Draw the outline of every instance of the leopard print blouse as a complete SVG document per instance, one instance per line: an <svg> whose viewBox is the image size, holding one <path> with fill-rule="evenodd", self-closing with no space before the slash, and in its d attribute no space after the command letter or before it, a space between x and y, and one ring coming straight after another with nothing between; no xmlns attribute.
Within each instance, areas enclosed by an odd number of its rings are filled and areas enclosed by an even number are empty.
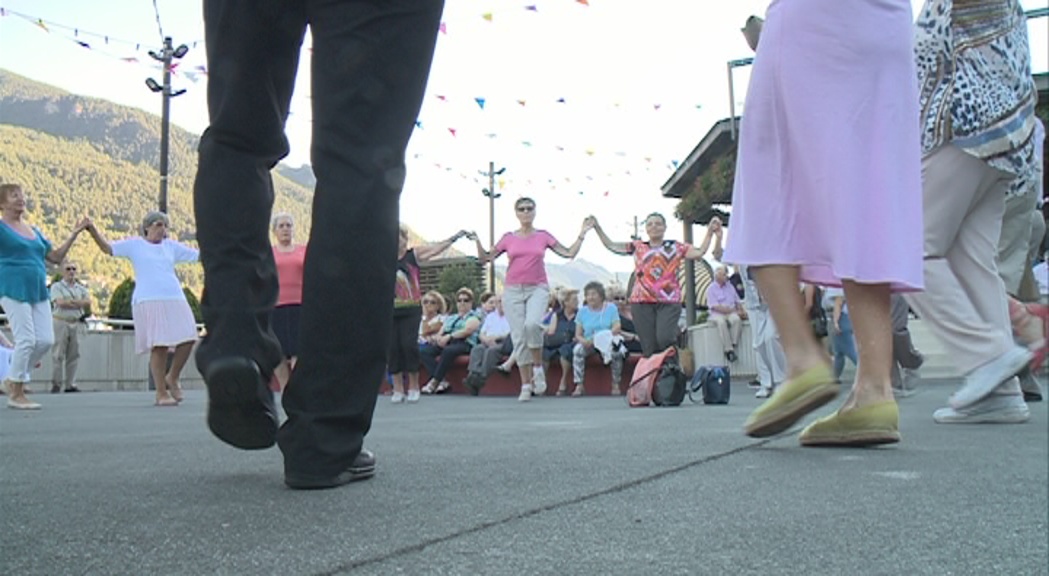
<svg viewBox="0 0 1049 576"><path fill-rule="evenodd" d="M916 60L921 91L920 97L923 153L927 153L940 146L951 143L997 168L1016 175L1007 194L1024 193L1032 187L1038 165L1034 143L1036 90L1032 76L1026 19L1018 0L926 0L916 24L915 43Z"/></svg>

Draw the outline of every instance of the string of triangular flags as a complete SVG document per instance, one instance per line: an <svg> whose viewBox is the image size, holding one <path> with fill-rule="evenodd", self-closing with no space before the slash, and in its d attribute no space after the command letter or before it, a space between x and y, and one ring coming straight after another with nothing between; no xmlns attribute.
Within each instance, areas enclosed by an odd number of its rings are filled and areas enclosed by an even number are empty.
<svg viewBox="0 0 1049 576"><path fill-rule="evenodd" d="M154 70L162 70L163 65L151 57L141 55L143 51L160 50L155 41L137 41L82 29L33 16L20 12L0 7L0 17L12 16L23 20L53 36L68 41L94 53L123 63L142 66ZM182 66L180 61L172 62L171 70L173 75L183 77L195 83L208 74L204 65ZM204 44L202 39L186 44L192 49Z"/></svg>

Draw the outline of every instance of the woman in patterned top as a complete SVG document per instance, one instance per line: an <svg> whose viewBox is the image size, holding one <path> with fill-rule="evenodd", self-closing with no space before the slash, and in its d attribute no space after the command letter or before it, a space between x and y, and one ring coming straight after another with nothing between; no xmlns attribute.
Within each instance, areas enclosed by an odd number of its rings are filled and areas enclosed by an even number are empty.
<svg viewBox="0 0 1049 576"><path fill-rule="evenodd" d="M722 229L720 220L716 217L711 220L704 238L698 248L686 243L665 239L666 220L660 213L652 213L644 220L648 241L614 242L609 238L594 218L595 230L605 247L614 253L624 255L633 255L635 263L635 282L630 297L631 312L641 345L643 356L647 357L674 344L678 335L678 321L681 315L682 292L678 279L678 270L683 260L693 260L702 258L708 250L712 238L716 239L712 255L718 260L721 256Z"/></svg>

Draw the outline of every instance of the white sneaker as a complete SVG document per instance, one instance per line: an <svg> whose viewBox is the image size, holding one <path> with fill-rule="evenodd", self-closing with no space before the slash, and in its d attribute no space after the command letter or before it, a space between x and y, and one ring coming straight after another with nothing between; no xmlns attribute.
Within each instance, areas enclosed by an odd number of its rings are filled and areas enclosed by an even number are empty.
<svg viewBox="0 0 1049 576"><path fill-rule="evenodd" d="M419 390L409 390L406 397L406 401L409 403L415 403L419 402L421 395Z"/></svg>
<svg viewBox="0 0 1049 576"><path fill-rule="evenodd" d="M1029 410L1021 395L991 395L967 408L959 410L949 407L942 408L935 411L933 417L935 422L946 424L995 423L1022 423L1027 421L1030 415Z"/></svg>
<svg viewBox="0 0 1049 576"><path fill-rule="evenodd" d="M1014 347L1005 353L973 370L966 375L962 386L949 398L949 405L956 410L961 410L977 403L988 396L1001 384L1018 373L1032 360L1032 353L1024 347Z"/></svg>
<svg viewBox="0 0 1049 576"><path fill-rule="evenodd" d="M755 397L761 399L767 398L771 396L771 389L766 387L760 387L755 394Z"/></svg>
<svg viewBox="0 0 1049 576"><path fill-rule="evenodd" d="M539 367L535 367L534 372L534 382L533 393L537 396L543 396L547 390L547 385L545 375L545 371Z"/></svg>
<svg viewBox="0 0 1049 576"><path fill-rule="evenodd" d="M390 402L396 404L405 402L405 396L403 393L394 391L392 395Z"/></svg>
<svg viewBox="0 0 1049 576"><path fill-rule="evenodd" d="M521 391L518 398L518 401L523 402L530 401L532 396L533 389L530 384L525 384L521 386Z"/></svg>
<svg viewBox="0 0 1049 576"><path fill-rule="evenodd" d="M39 410L43 407L38 403L30 401L27 399L22 402L18 402L14 401L9 398L6 404L9 409L18 410Z"/></svg>

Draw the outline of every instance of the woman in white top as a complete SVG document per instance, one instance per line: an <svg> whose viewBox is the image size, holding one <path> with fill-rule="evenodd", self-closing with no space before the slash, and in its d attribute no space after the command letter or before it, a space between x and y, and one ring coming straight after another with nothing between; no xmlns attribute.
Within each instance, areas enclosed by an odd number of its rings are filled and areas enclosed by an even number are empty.
<svg viewBox="0 0 1049 576"><path fill-rule="evenodd" d="M183 398L178 379L198 336L195 320L175 271L175 264L185 262L197 262L199 258L198 250L167 238L169 223L167 215L161 212L150 212L144 219L142 225L142 237L130 237L110 244L91 221L87 229L96 243L105 254L129 259L133 267L136 282L132 300L132 312L135 331L136 353L150 353L150 369L156 388L156 406L176 406ZM170 370L165 370L168 351L175 348Z"/></svg>

